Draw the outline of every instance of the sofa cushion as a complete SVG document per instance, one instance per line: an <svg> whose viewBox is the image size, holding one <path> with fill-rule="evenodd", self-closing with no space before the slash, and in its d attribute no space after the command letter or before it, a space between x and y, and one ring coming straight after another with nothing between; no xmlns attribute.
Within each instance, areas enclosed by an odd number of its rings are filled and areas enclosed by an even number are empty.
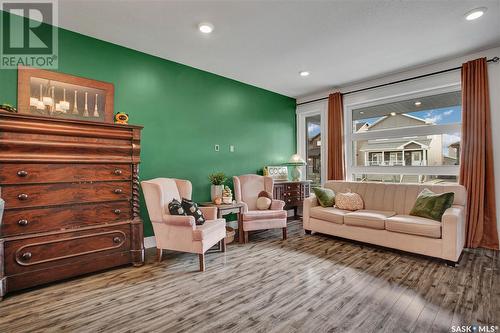
<svg viewBox="0 0 500 333"><path fill-rule="evenodd" d="M225 233L225 229L226 225L225 219L218 219L214 220L210 220L206 221L203 225L196 225L196 227L193 231L193 240L198 241L205 240L203 239L208 239L212 233L216 233L221 231L223 229Z"/></svg>
<svg viewBox="0 0 500 333"><path fill-rule="evenodd" d="M323 207L330 207L334 206L335 202L335 193L333 190L321 187L313 187L312 189L317 199L319 204Z"/></svg>
<svg viewBox="0 0 500 333"><path fill-rule="evenodd" d="M339 224L343 224L344 216L351 211L346 210L338 209L339 208L329 207L316 206L310 209L310 217L330 222Z"/></svg>
<svg viewBox="0 0 500 333"><path fill-rule="evenodd" d="M344 217L344 224L354 226L356 226L377 229L385 230L385 220L390 217L396 215L396 212L392 211L363 210L357 210L359 211L351 212L347 213Z"/></svg>
<svg viewBox="0 0 500 333"><path fill-rule="evenodd" d="M272 203L272 201L270 198L266 197L259 197L256 202L257 209L260 210L268 210L270 207Z"/></svg>
<svg viewBox="0 0 500 333"><path fill-rule="evenodd" d="M389 218L385 220L385 229L389 231L416 235L434 238L441 238L441 223L430 219L419 217L407 215L396 215Z"/></svg>
<svg viewBox="0 0 500 333"><path fill-rule="evenodd" d="M338 193L336 197L336 207L340 209L343 209L352 211L361 210L364 208L364 203L362 197L357 193L348 192L344 193Z"/></svg>
<svg viewBox="0 0 500 333"><path fill-rule="evenodd" d="M187 215L184 209L181 204L178 200L174 198L168 205L168 210L171 215Z"/></svg>
<svg viewBox="0 0 500 333"><path fill-rule="evenodd" d="M454 201L454 192L449 192L437 194L426 188L421 191L417 198L415 203L409 215L432 219L436 221L441 222L442 216L447 209L451 207Z"/></svg>
<svg viewBox="0 0 500 333"><path fill-rule="evenodd" d="M194 201L184 198L183 198L181 203L182 207L184 210L186 215L194 217L196 225L202 225L206 220L198 206Z"/></svg>
<svg viewBox="0 0 500 333"><path fill-rule="evenodd" d="M261 220L270 219L286 219L287 217L287 211L283 210L252 210L244 213L243 214L243 221Z"/></svg>

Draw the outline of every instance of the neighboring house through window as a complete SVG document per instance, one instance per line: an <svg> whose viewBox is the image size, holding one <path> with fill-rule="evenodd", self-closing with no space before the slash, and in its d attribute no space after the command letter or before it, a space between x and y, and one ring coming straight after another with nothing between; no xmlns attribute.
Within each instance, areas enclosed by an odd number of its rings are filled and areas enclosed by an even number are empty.
<svg viewBox="0 0 500 333"><path fill-rule="evenodd" d="M379 98L375 101L362 102L346 106L346 124L347 128L346 143L348 178L360 181L367 181L425 183L454 182L458 180L460 152L461 128L461 94L459 85L454 84L443 88L432 89L419 93L403 94L399 97Z"/></svg>

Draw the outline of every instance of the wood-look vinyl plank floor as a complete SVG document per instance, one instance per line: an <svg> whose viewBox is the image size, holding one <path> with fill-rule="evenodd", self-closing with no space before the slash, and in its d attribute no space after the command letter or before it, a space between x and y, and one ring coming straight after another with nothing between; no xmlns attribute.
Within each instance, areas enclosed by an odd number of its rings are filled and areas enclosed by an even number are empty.
<svg viewBox="0 0 500 333"><path fill-rule="evenodd" d="M466 250L458 268L452 268L437 260L353 242L319 234L304 235L300 221L291 221L289 229L289 238L285 242L281 238L281 229L252 233L248 245L230 244L226 253L209 253L206 258L207 272L198 273L198 256L193 254L166 252L162 263L155 263L155 249L147 250L147 263L142 267L123 267L8 295L0 305L0 332L275 332L451 332L451 325L468 325L475 324L500 325L500 258L498 252L486 250Z"/></svg>

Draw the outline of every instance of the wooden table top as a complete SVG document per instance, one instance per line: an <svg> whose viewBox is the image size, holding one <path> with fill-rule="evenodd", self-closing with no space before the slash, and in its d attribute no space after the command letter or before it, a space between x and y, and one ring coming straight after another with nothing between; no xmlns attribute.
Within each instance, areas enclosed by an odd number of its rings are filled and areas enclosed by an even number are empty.
<svg viewBox="0 0 500 333"><path fill-rule="evenodd" d="M240 203L223 204L217 205L215 203L211 202L203 202L198 205L205 207L216 207L219 209L228 209L239 208L244 206L244 204Z"/></svg>

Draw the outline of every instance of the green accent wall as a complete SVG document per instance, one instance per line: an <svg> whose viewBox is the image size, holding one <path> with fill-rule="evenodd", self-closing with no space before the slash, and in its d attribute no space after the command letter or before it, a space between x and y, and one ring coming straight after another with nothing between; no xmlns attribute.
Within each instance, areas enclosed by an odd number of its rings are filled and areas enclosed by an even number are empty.
<svg viewBox="0 0 500 333"><path fill-rule="evenodd" d="M113 83L115 87L115 112L121 111L129 114L131 124L143 125L141 152L140 176L142 180L158 177L172 177L190 180L193 184L193 198L197 201L209 201L210 187L207 175L219 170L230 176L258 172L264 165L284 163L296 151L295 99L290 98L233 80L66 30L59 28L59 71L71 74ZM17 70L0 70L0 103L17 104ZM143 202L141 202L141 214L145 222L144 228L146 237L154 234ZM214 144L220 144L220 152L214 152ZM235 145L235 152L229 152L229 144Z"/></svg>

